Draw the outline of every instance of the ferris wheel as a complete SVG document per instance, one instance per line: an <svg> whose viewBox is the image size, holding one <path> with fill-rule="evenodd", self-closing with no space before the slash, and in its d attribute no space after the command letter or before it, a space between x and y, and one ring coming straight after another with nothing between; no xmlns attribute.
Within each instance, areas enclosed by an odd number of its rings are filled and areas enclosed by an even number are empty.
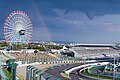
<svg viewBox="0 0 120 80"><path fill-rule="evenodd" d="M31 42L32 38L32 34L33 30L32 23L29 17L25 12L17 10L18 11L15 11L9 14L6 20L5 19L4 28L4 37L7 44L11 46L13 44L20 43L25 44L29 44Z"/></svg>

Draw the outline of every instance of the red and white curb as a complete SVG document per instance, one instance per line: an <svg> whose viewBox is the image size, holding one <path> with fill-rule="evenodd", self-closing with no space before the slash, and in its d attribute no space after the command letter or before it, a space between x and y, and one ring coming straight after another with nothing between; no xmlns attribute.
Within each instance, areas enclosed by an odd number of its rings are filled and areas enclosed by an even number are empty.
<svg viewBox="0 0 120 80"><path fill-rule="evenodd" d="M21 67L30 65L34 65L45 64L65 64L78 63L82 63L84 61L76 61L70 60L72 61L55 61L43 62L37 62L26 64L28 63L22 64L22 62L21 61L17 62L15 62L19 65L16 67Z"/></svg>

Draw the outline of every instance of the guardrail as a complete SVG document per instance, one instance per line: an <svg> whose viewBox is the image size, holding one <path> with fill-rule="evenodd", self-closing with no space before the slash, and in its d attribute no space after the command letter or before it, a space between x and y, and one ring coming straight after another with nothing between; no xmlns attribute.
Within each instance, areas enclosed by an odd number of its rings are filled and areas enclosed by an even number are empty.
<svg viewBox="0 0 120 80"><path fill-rule="evenodd" d="M45 72L42 72L42 70L40 70L37 68L30 65L28 67L27 65L26 72L26 80L54 80L52 79L57 80L62 80L60 78L56 77Z"/></svg>
<svg viewBox="0 0 120 80"><path fill-rule="evenodd" d="M72 71L85 67L92 65L90 66L100 64L100 65L104 65L110 63L108 62L98 62L96 63L92 63L79 66L72 68L64 72L67 74L71 73Z"/></svg>
<svg viewBox="0 0 120 80"><path fill-rule="evenodd" d="M0 80L10 80L5 74L0 66Z"/></svg>
<svg viewBox="0 0 120 80"><path fill-rule="evenodd" d="M22 61L15 62L19 65L16 67L21 67L25 66L32 65L45 64L61 64L74 63L82 63L84 61L75 61L71 60L69 61L65 60L67 61L49 61L45 62L47 61L41 62L33 62L29 63L31 62L26 62L22 63Z"/></svg>

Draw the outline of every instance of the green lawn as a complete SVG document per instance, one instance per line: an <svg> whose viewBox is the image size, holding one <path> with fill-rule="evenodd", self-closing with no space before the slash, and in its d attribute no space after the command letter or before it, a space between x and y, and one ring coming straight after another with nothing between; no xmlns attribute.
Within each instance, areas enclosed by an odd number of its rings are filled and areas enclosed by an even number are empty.
<svg viewBox="0 0 120 80"><path fill-rule="evenodd" d="M4 68L2 68L3 73L9 78L12 79L12 75Z"/></svg>
<svg viewBox="0 0 120 80"><path fill-rule="evenodd" d="M111 80L114 78L112 77L111 77L103 75L99 74L101 75L95 74L90 74L88 71L88 69L85 69L85 72L84 69L81 73L85 75L90 76L96 78L100 78L104 79ZM120 78L116 78L115 80L120 80Z"/></svg>

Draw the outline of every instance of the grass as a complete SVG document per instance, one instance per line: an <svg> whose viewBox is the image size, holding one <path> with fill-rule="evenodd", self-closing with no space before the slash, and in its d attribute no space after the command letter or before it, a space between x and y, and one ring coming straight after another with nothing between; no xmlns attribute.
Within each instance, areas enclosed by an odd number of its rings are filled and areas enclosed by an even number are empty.
<svg viewBox="0 0 120 80"><path fill-rule="evenodd" d="M19 79L20 80L24 80L24 78L19 74L17 74L17 76Z"/></svg>
<svg viewBox="0 0 120 80"><path fill-rule="evenodd" d="M2 70L7 77L11 79L9 80L12 80L12 75L4 68L2 68Z"/></svg>
<svg viewBox="0 0 120 80"><path fill-rule="evenodd" d="M68 74L64 73L61 72L61 74L60 72L61 76L65 77L66 78L71 79Z"/></svg>
<svg viewBox="0 0 120 80"><path fill-rule="evenodd" d="M96 78L100 78L109 80L113 80L113 77L106 76L101 74L97 75L99 74L90 74L88 71L88 69L85 69L85 72L84 69L81 73L85 75L90 76ZM115 80L120 80L120 78L115 78Z"/></svg>
<svg viewBox="0 0 120 80"><path fill-rule="evenodd" d="M2 68L3 73L11 80L12 80L12 75L4 68ZM18 75L19 80L24 80L24 78L20 75Z"/></svg>
<svg viewBox="0 0 120 80"><path fill-rule="evenodd" d="M10 57L6 55L2 52L2 56L3 54L6 58L10 58Z"/></svg>

